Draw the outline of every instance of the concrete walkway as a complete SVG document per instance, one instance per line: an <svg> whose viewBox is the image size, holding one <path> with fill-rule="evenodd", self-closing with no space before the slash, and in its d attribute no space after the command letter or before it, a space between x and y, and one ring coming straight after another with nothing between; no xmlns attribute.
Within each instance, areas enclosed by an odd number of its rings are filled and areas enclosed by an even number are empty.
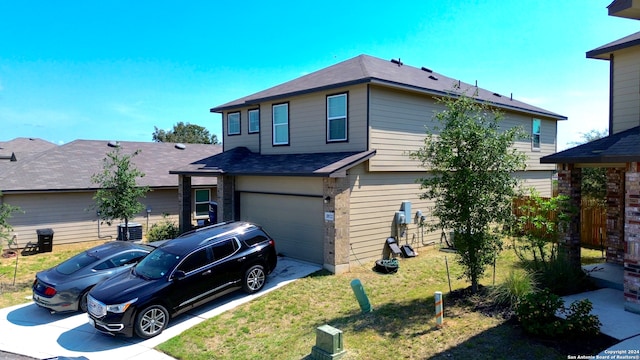
<svg viewBox="0 0 640 360"><path fill-rule="evenodd" d="M622 289L623 273L623 266L607 263L590 265L583 267L595 284L604 288L593 291L576 294L563 297L566 307L576 300L587 299L593 304L592 314L597 315L602 325L600 331L604 334L621 341L617 344L599 354L602 359L615 359L617 355L637 356L632 358L640 359L640 353L634 352L640 350L640 314L633 313L625 310L625 304L624 293ZM585 354L572 354L576 355L587 355Z"/></svg>
<svg viewBox="0 0 640 360"><path fill-rule="evenodd" d="M114 337L100 333L88 324L87 314L53 314L31 303L0 309L0 351L28 356L38 359L60 358L85 359L97 360L102 359L114 359L159 360L172 358L153 349L158 345L199 323L290 283L295 280L320 270L321 266L287 258L279 257L277 267L269 277L266 286L261 292L251 295L247 295L240 291L228 295L171 320L169 326L162 334L150 339Z"/></svg>

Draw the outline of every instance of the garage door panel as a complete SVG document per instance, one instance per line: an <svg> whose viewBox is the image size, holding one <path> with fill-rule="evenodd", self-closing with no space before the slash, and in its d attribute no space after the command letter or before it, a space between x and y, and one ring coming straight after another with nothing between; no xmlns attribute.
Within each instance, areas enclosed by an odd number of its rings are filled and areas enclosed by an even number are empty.
<svg viewBox="0 0 640 360"><path fill-rule="evenodd" d="M251 221L261 225L275 239L277 252L286 256L316 263L322 264L324 260L323 240L323 207L321 198L301 196L248 193L241 193L240 214L241 220Z"/></svg>

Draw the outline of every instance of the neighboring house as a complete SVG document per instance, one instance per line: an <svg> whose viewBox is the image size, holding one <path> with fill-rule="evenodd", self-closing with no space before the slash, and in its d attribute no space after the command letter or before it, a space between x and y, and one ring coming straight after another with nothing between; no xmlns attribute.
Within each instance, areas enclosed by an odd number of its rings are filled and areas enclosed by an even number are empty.
<svg viewBox="0 0 640 360"><path fill-rule="evenodd" d="M570 196L575 207L579 208L581 201L580 191L582 167L607 167L607 245L606 262L624 265L624 286L625 308L631 311L640 313L640 240L640 31L587 52L587 58L609 61L610 65L609 128L609 136L601 139L542 158L541 164L558 164L559 189L561 194ZM575 266L580 266L580 221L579 214L575 214L564 240L569 251L570 259ZM640 5L639 1L615 0L608 7L609 15L640 20Z"/></svg>
<svg viewBox="0 0 640 360"><path fill-rule="evenodd" d="M350 265L382 257L386 238L393 236L402 244L409 243L415 248L440 239L441 234L428 233L417 225L421 213L430 222L432 202L418 198L421 192L416 180L426 174L418 161L410 159L407 153L420 147L425 137L425 127L433 128L433 115L445 108L436 98L464 93L504 111L506 127L521 126L532 135L533 140L522 140L515 145L529 156L527 171L516 174L528 186L536 187L543 196L552 193L551 178L556 166L539 163L540 157L556 152L556 122L567 117L450 78L429 69L409 66L398 60L388 61L365 55L356 57L260 92L215 107L210 111L222 114L224 152L207 160L171 171L180 176L184 192L190 179L205 176L217 176L218 190L219 220L241 219L260 223L275 239L278 253L323 265L332 272L348 271ZM404 212L404 222L395 214L402 208ZM189 223L187 217L180 223Z"/></svg>
<svg viewBox="0 0 640 360"><path fill-rule="evenodd" d="M0 157L0 202L18 206L22 211L13 214L9 222L13 227L20 247L24 247L29 241L37 243L37 229L50 229L54 231L53 244L57 244L106 239L116 239L120 220L109 226L103 222L99 222L93 198L98 185L91 182L91 176L103 170L103 160L109 151L113 151L115 142L84 140L77 140L60 146L37 139L18 139L0 143L0 155L12 152L15 156L7 158ZM220 153L222 149L219 145L161 143L147 142L118 142L122 154L131 154L137 150L142 151L131 160L135 167L146 175L136 180L139 185L148 185L151 190L141 201L149 211L144 210L129 221L140 224L144 231L151 225L163 219L163 214L168 214L177 223L179 210L178 176L169 174L169 170L177 164L187 163ZM192 184L191 192L187 198L192 199L194 212L189 215L189 221L195 224L198 219L208 219L209 200L216 197L216 178L201 178Z"/></svg>

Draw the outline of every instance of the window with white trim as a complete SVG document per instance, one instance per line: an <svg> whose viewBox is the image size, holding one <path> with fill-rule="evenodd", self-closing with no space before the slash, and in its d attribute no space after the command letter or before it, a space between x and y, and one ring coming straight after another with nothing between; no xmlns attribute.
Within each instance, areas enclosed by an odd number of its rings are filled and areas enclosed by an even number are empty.
<svg viewBox="0 0 640 360"><path fill-rule="evenodd" d="M195 189L195 202L194 206L195 210L195 218L202 217L208 217L209 215L210 189Z"/></svg>
<svg viewBox="0 0 640 360"><path fill-rule="evenodd" d="M253 109L248 111L248 117L249 121L248 130L249 133L258 133L260 129L260 122L259 109Z"/></svg>
<svg viewBox="0 0 640 360"><path fill-rule="evenodd" d="M540 150L541 138L541 120L539 119L532 119L532 129L531 133L532 143L532 150Z"/></svg>
<svg viewBox="0 0 640 360"><path fill-rule="evenodd" d="M272 109L273 113L273 145L289 145L289 110L288 103L281 104L273 105Z"/></svg>
<svg viewBox="0 0 640 360"><path fill-rule="evenodd" d="M330 96L327 96L327 142L342 141L347 141L347 93Z"/></svg>
<svg viewBox="0 0 640 360"><path fill-rule="evenodd" d="M227 135L237 135L241 133L240 118L240 112L235 112L231 113L227 113Z"/></svg>

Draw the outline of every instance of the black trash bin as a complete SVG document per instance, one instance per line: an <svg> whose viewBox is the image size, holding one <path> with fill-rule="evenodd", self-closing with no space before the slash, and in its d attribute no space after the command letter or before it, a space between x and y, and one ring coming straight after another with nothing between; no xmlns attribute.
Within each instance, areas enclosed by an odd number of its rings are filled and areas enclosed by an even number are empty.
<svg viewBox="0 0 640 360"><path fill-rule="evenodd" d="M52 252L52 247L54 231L50 228L46 228L44 229L38 229L36 230L38 238L38 252L41 253L48 252Z"/></svg>

